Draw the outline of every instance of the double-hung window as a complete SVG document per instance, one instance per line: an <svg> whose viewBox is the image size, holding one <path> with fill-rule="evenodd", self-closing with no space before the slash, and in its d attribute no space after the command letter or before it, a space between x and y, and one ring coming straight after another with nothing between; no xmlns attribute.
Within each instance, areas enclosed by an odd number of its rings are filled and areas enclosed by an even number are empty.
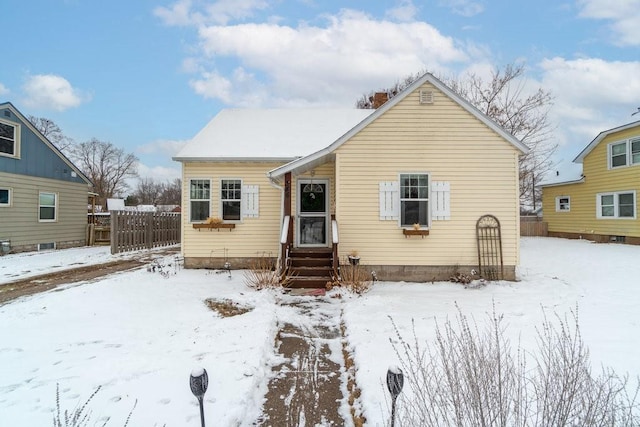
<svg viewBox="0 0 640 427"><path fill-rule="evenodd" d="M556 198L556 212L569 212L570 210L570 197L568 196L559 196L557 197Z"/></svg>
<svg viewBox="0 0 640 427"><path fill-rule="evenodd" d="M221 195L222 219L226 221L241 221L242 182L241 179L221 179Z"/></svg>
<svg viewBox="0 0 640 427"><path fill-rule="evenodd" d="M627 191L623 192L601 193L597 194L597 218L604 219L609 219L628 218L632 219L636 218L636 195L635 191Z"/></svg>
<svg viewBox="0 0 640 427"><path fill-rule="evenodd" d="M39 222L52 222L56 221L57 217L57 194L50 192L39 192Z"/></svg>
<svg viewBox="0 0 640 427"><path fill-rule="evenodd" d="M19 133L19 129L18 125L8 122L4 121L0 121L0 155L14 157L18 156Z"/></svg>
<svg viewBox="0 0 640 427"><path fill-rule="evenodd" d="M635 138L624 141L616 142L609 145L609 168L615 168L640 164L640 138Z"/></svg>
<svg viewBox="0 0 640 427"><path fill-rule="evenodd" d="M7 188L0 188L0 207L6 207L11 205L11 189Z"/></svg>
<svg viewBox="0 0 640 427"><path fill-rule="evenodd" d="M190 218L190 222L195 222L204 221L210 216L210 192L211 182L207 179L191 179L189 186L189 194Z"/></svg>
<svg viewBox="0 0 640 427"><path fill-rule="evenodd" d="M412 226L417 223L422 227L429 227L429 175L425 173L415 173L411 174L400 174L400 221L402 227Z"/></svg>

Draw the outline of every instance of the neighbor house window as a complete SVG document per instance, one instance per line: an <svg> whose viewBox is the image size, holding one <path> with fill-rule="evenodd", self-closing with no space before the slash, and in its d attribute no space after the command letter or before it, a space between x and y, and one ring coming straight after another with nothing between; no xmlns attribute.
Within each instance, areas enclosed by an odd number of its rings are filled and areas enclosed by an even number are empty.
<svg viewBox="0 0 640 427"><path fill-rule="evenodd" d="M7 188L0 188L0 207L4 207L12 205L11 204L11 190Z"/></svg>
<svg viewBox="0 0 640 427"><path fill-rule="evenodd" d="M559 212L566 212L570 211L570 197L568 196L560 196L556 197L556 211Z"/></svg>
<svg viewBox="0 0 640 427"><path fill-rule="evenodd" d="M206 179L190 179L190 186L189 194L190 200L190 222L204 221L209 217L210 211L210 180Z"/></svg>
<svg viewBox="0 0 640 427"><path fill-rule="evenodd" d="M222 220L235 221L239 221L241 217L242 181L238 179L223 179L221 182L221 194L222 216Z"/></svg>
<svg viewBox="0 0 640 427"><path fill-rule="evenodd" d="M614 168L628 166L636 164L640 164L640 138L636 138L625 141L613 143L609 145L609 164L610 168Z"/></svg>
<svg viewBox="0 0 640 427"><path fill-rule="evenodd" d="M597 194L597 218L609 218L613 219L618 218L629 218L633 219L637 216L635 210L636 204L636 195L635 191L630 191L628 192L621 192L603 193Z"/></svg>
<svg viewBox="0 0 640 427"><path fill-rule="evenodd" d="M42 222L51 222L56 221L57 213L57 194L48 192L39 192L39 220Z"/></svg>
<svg viewBox="0 0 640 427"><path fill-rule="evenodd" d="M18 125L12 124L4 121L0 121L0 155L11 156L13 157L18 155L19 131Z"/></svg>
<svg viewBox="0 0 640 427"><path fill-rule="evenodd" d="M428 227L429 223L429 175L417 173L415 174L400 174L400 216L401 226L412 226L417 223L422 227Z"/></svg>

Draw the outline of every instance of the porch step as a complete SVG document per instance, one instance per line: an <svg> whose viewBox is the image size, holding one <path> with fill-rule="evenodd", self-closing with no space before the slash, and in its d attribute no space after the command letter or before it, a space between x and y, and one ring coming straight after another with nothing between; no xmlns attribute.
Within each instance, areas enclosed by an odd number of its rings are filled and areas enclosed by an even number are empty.
<svg viewBox="0 0 640 427"><path fill-rule="evenodd" d="M325 288L327 283L331 281L332 277L332 251L326 248L312 249L306 249L295 248L290 253L290 258L289 287L294 288Z"/></svg>
<svg viewBox="0 0 640 427"><path fill-rule="evenodd" d="M328 282L332 281L330 277L322 277L318 276L314 277L307 277L293 276L289 278L288 286L289 288L296 289L304 288L325 289Z"/></svg>

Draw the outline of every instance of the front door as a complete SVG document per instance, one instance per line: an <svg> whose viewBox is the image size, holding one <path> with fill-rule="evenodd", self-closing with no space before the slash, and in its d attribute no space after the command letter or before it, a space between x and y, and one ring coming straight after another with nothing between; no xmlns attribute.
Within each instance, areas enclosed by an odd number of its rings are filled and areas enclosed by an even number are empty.
<svg viewBox="0 0 640 427"><path fill-rule="evenodd" d="M328 180L298 180L297 202L298 220L297 229L298 245L302 247L322 247L328 245L327 232L329 223L328 218L329 207Z"/></svg>

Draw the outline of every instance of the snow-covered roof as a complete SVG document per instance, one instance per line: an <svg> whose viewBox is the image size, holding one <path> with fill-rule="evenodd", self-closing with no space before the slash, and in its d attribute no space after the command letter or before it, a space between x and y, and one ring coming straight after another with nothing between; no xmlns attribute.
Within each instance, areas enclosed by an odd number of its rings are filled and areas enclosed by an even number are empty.
<svg viewBox="0 0 640 427"><path fill-rule="evenodd" d="M554 167L552 171L548 172L538 185L540 187L561 185L580 182L583 182L582 165L566 161L562 161Z"/></svg>
<svg viewBox="0 0 640 427"><path fill-rule="evenodd" d="M584 158L606 137L611 134L617 132L626 130L635 127L640 126L640 121L636 121L618 127L603 131L593 140L583 150L573 161L577 163L582 163Z"/></svg>
<svg viewBox="0 0 640 427"><path fill-rule="evenodd" d="M272 160L289 161L315 152L331 144L371 114L375 110L353 109L330 109L302 108L300 109L226 109L221 111L189 142L172 158L178 161L230 160Z"/></svg>

